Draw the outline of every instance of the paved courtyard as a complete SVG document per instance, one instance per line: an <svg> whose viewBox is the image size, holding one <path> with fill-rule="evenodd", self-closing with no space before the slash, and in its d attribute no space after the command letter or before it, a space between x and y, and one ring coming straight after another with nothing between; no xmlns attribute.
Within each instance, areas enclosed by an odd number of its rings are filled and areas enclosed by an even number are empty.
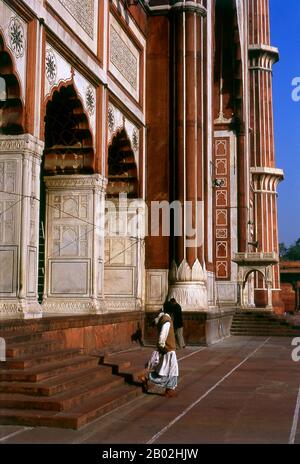
<svg viewBox="0 0 300 464"><path fill-rule="evenodd" d="M73 430L38 427L34 428L15 426L0 426L0 444L58 443L135 444L221 444L258 443L273 444L300 443L300 424L298 418L300 403L300 362L294 362L291 357L291 338L241 337L232 337L224 342L210 347L188 347L178 353L180 372L180 379L177 398L168 398L155 394L144 394L119 409L109 413L78 431ZM152 349L145 348L145 361Z"/></svg>

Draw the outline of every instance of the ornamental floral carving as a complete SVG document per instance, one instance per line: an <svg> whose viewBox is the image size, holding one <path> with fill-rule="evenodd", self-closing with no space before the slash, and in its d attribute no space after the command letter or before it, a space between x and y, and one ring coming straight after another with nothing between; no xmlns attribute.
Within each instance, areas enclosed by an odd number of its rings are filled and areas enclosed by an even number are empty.
<svg viewBox="0 0 300 464"><path fill-rule="evenodd" d="M139 139L138 132L135 128L133 131L132 138L132 146L134 151L137 151L139 147Z"/></svg>
<svg viewBox="0 0 300 464"><path fill-rule="evenodd" d="M108 125L110 132L114 132L115 128L115 120L114 111L112 107L113 106L109 106L108 111Z"/></svg>
<svg viewBox="0 0 300 464"><path fill-rule="evenodd" d="M49 83L52 84L55 82L57 74L57 67L56 58L52 50L51 49L47 49L49 50L46 50L46 76Z"/></svg>
<svg viewBox="0 0 300 464"><path fill-rule="evenodd" d="M90 115L93 115L95 111L95 91L93 87L89 85L86 91L85 99L87 110Z"/></svg>
<svg viewBox="0 0 300 464"><path fill-rule="evenodd" d="M20 21L17 17L12 17L9 24L8 31L9 41L10 47L17 58L18 58L22 57L24 53L25 43L24 33L24 29Z"/></svg>

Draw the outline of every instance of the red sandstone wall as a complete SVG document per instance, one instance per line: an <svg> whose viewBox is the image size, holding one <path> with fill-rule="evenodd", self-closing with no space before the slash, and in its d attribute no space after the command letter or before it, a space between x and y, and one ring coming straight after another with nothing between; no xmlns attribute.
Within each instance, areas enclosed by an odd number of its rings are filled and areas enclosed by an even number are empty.
<svg viewBox="0 0 300 464"><path fill-rule="evenodd" d="M296 294L292 286L292 284L288 283L281 283L281 300L283 301L285 309L285 312L294 312L296 309Z"/></svg>

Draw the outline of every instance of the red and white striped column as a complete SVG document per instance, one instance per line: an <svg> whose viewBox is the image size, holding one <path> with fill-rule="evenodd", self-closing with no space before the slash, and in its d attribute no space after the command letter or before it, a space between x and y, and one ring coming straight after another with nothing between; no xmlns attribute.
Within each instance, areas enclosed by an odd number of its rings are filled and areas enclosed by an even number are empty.
<svg viewBox="0 0 300 464"><path fill-rule="evenodd" d="M204 109L203 88L204 74L203 67L205 23L206 10L204 0L181 2L175 2L172 7L173 74L173 120L172 137L173 169L172 182L174 189L172 197L181 207L181 235L174 237L172 253L172 263L170 273L170 280L169 297L175 297L184 310L196 310L207 309L206 273L202 255L203 251L201 234L204 212L201 204L203 184L202 158L203 154L203 129Z"/></svg>
<svg viewBox="0 0 300 464"><path fill-rule="evenodd" d="M254 204L254 219L256 235L258 242L258 251L265 253L278 253L277 197L277 185L283 178L283 171L275 167L274 135L272 89L272 65L278 61L279 56L277 48L270 46L270 35L269 0L248 0L249 16L249 63L250 97L251 157L251 169ZM275 265L273 271L273 285L272 296L273 310L281 313L283 306L280 299L280 286L279 265ZM255 288L255 302L258 307L265 306L267 302L267 293L266 284L261 277L256 277Z"/></svg>

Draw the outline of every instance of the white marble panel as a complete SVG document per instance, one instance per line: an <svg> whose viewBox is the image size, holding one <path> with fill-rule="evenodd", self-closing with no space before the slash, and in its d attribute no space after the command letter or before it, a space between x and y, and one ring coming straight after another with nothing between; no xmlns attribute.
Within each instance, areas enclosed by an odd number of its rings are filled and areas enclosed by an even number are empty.
<svg viewBox="0 0 300 464"><path fill-rule="evenodd" d="M28 262L27 283L27 292L28 296L36 295L37 291L37 252L35 248L29 248L28 251Z"/></svg>
<svg viewBox="0 0 300 464"><path fill-rule="evenodd" d="M154 305L157 304L162 305L167 297L168 291L168 269L163 269L161 270L146 270L146 304Z"/></svg>
<svg viewBox="0 0 300 464"><path fill-rule="evenodd" d="M74 295L76 294L84 296L88 294L89 288L89 261L73 261L69 262L65 261L50 261L51 273L50 292L54 295Z"/></svg>
<svg viewBox="0 0 300 464"><path fill-rule="evenodd" d="M105 295L110 296L125 296L127 297L134 296L134 268L127 267L117 268L110 267L105 269L104 278L104 291Z"/></svg>
<svg viewBox="0 0 300 464"><path fill-rule="evenodd" d="M238 296L237 288L237 284L236 284L229 282L216 282L216 296L220 303L225 303L229 304L229 303L233 304L237 302L237 294Z"/></svg>
<svg viewBox="0 0 300 464"><path fill-rule="evenodd" d="M16 296L17 290L17 247L0 247L0 295L3 297L9 297Z"/></svg>

